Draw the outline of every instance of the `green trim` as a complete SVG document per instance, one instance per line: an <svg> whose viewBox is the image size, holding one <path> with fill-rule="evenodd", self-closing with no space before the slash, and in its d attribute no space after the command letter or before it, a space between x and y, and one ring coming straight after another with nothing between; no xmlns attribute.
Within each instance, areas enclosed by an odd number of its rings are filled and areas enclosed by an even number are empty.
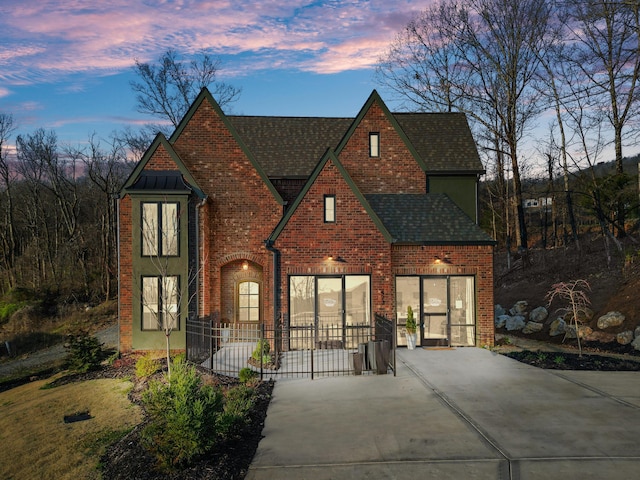
<svg viewBox="0 0 640 480"><path fill-rule="evenodd" d="M157 150L162 146L168 153L180 172L199 198L204 199L206 196L193 177L187 168L163 134L158 133L152 143L134 169L125 183L120 194L133 193L130 189L142 172ZM147 193L167 194L167 192L161 191L146 192Z"/></svg>
<svg viewBox="0 0 640 480"><path fill-rule="evenodd" d="M343 138L335 150L335 154L339 155L346 145L356 129L362 121L364 117L374 102L378 103L383 112L410 152L423 171L427 171L427 166L424 161L408 138L405 133L376 90L374 89L368 99L363 106ZM380 141L382 144L382 137Z"/></svg>
<svg viewBox="0 0 640 480"><path fill-rule="evenodd" d="M183 118L169 140L174 145L195 113L206 99L222 121L229 132L238 144L240 148L247 157L262 179L276 200L281 205L285 205L284 201L266 174L264 170L245 143L231 122L221 109L219 105L205 86L193 103L187 113Z"/></svg>
<svg viewBox="0 0 640 480"><path fill-rule="evenodd" d="M328 149L320 161L316 166L309 179L300 193L285 215L278 224L267 240L269 242L273 243L283 231L290 218L291 218L327 163L331 161L336 167L349 187L365 209L371 219L385 239L389 243L395 243L395 239L389 232L364 196L360 191L344 167L339 161L333 150Z"/></svg>

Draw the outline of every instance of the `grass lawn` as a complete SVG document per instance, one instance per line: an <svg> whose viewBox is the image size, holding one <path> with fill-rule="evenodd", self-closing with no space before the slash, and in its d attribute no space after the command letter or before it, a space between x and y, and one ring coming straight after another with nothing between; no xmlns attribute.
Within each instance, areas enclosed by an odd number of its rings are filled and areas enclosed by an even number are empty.
<svg viewBox="0 0 640 480"><path fill-rule="evenodd" d="M141 409L127 400L127 393L132 385L129 381L110 379L100 379L68 384L53 388L42 388L54 379L50 379L34 382L0 393L0 478L7 479L38 478L73 479L90 479L99 478L98 466L100 457L107 445L120 438L142 420ZM91 419L65 424L64 417L88 412Z"/></svg>

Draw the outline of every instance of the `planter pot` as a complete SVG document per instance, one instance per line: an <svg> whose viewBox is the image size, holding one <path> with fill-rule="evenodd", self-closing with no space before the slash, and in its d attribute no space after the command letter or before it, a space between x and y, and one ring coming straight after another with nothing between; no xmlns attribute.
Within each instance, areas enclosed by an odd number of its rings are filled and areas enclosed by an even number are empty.
<svg viewBox="0 0 640 480"><path fill-rule="evenodd" d="M407 346L409 350L414 350L416 345L417 338L417 334L415 333L411 333L413 334L406 333Z"/></svg>

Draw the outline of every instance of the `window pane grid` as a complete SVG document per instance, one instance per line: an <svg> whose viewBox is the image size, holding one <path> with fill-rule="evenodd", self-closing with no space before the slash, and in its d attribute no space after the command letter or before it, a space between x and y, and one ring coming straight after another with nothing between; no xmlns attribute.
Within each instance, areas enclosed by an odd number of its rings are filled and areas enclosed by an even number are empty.
<svg viewBox="0 0 640 480"><path fill-rule="evenodd" d="M260 306L259 283L247 281L239 284L238 289L238 321L245 321L258 322L260 319Z"/></svg>

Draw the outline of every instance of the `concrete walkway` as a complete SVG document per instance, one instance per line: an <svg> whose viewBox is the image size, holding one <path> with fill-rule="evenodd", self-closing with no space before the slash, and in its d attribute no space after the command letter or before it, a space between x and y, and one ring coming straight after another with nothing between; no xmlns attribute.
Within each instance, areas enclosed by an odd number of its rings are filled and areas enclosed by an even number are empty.
<svg viewBox="0 0 640 480"><path fill-rule="evenodd" d="M258 450L246 479L252 480L277 479L509 479L572 480L638 478L640 470L640 372L578 372L541 370L483 349L462 348L451 350L398 350L398 377L389 375L277 381Z"/></svg>

